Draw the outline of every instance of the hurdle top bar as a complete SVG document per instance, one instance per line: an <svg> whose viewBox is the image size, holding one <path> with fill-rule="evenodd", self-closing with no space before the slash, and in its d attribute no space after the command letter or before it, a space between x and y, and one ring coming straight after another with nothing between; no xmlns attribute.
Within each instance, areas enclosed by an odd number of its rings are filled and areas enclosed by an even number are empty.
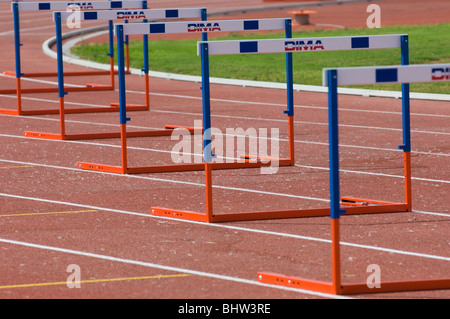
<svg viewBox="0 0 450 319"><path fill-rule="evenodd" d="M58 11L67 10L68 6L73 5L79 6L81 10L102 10L115 9L138 8L144 8L144 1L127 0L125 1L90 1L82 2L70 1L64 2L66 1L36 2L13 2L12 5L17 4L19 11Z"/></svg>
<svg viewBox="0 0 450 319"><path fill-rule="evenodd" d="M198 55L200 55L200 49L203 43L208 44L208 51L210 55L244 54L269 53L285 53L308 52L333 51L344 50L373 49L378 49L401 48L401 37L406 35L401 35L390 35L358 36L328 37L303 38L281 39L245 40L238 40L216 41L212 42L204 41L198 42Z"/></svg>
<svg viewBox="0 0 450 319"><path fill-rule="evenodd" d="M154 23L130 24L116 24L116 26L123 26L124 35L149 34L191 33L210 32L256 31L269 30L281 30L286 28L286 21L291 19L281 18L283 19L269 19L247 20L235 20L197 21L174 22Z"/></svg>
<svg viewBox="0 0 450 319"><path fill-rule="evenodd" d="M370 84L393 83L404 83L427 82L437 82L450 81L450 64L425 64L421 65L408 65L367 67L331 68L323 69L323 85L328 86L328 71L332 70L336 70L337 78L337 85L355 85Z"/></svg>
<svg viewBox="0 0 450 319"><path fill-rule="evenodd" d="M115 10L93 11L80 12L80 20L138 20L142 19L153 20L178 18L182 19L189 18L202 18L202 10L206 10L203 8L184 8L182 9L154 9L128 10ZM61 14L61 19L64 20L70 18L73 12L62 11Z"/></svg>

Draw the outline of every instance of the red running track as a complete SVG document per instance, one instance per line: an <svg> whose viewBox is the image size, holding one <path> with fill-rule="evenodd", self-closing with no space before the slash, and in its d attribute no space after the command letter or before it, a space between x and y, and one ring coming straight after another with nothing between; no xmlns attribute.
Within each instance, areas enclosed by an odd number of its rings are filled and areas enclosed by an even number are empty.
<svg viewBox="0 0 450 319"><path fill-rule="evenodd" d="M258 284L256 272L266 271L326 281L331 279L330 233L329 218L314 218L217 224L203 224L150 216L151 205L196 211L205 211L204 172L122 175L79 170L76 164L81 161L120 165L120 143L117 139L84 141L54 141L24 138L23 132L29 130L58 133L58 115L17 117L1 114L0 199L0 253L1 257L0 298L176 298L189 299L216 298L293 299L334 297L306 291ZM382 280L391 281L441 278L449 275L449 227L450 159L450 102L412 100L412 162L413 212L406 213L343 217L341 222L343 283L366 282L368 265L378 264L382 271ZM328 207L327 95L319 93L295 92L295 130L296 166L280 168L276 175L261 175L259 169L213 171L214 209L221 213L244 211ZM401 101L397 99L340 95L342 194L396 201L403 197L402 154L396 147L401 141ZM287 153L287 134L284 114L284 90L212 85L213 126L224 130L231 127L280 128L280 154ZM159 129L167 124L191 126L202 117L200 84L151 78L151 112L130 112L130 127ZM42 53L41 43L53 35L52 23L47 14L23 14L23 70L41 71L56 68L56 62ZM402 24L448 22L448 18L437 14L449 9L449 5L441 1L428 1L426 5L432 15L427 21L422 1L381 1L384 24ZM130 164L137 166L171 162L170 152L175 143L166 137L129 139ZM364 27L367 3L316 7L315 23L343 24L349 27ZM66 117L69 132L118 131L118 114L102 114L74 114ZM1 3L0 37L5 40L0 59L1 70L13 70L12 19L8 4ZM83 105L106 105L118 99L118 91L70 94L66 98L68 108ZM449 290L351 296L355 298L450 298ZM31 108L58 107L57 94L29 94L24 97L24 107ZM142 103L142 77L128 76L129 103ZM68 289L66 282L69 275L67 267L73 264L80 265L82 289ZM253 17L286 16L286 11L276 10L245 15ZM0 96L1 107L14 109L14 96ZM209 12L221 11L224 1L208 1ZM171 6L200 6L203 2L172 1ZM0 88L14 86L13 80L0 76ZM66 78L69 84L85 84L85 78ZM65 70L82 70L82 67L65 65ZM152 7L164 7L168 2L154 2ZM25 82L30 87L39 84Z"/></svg>

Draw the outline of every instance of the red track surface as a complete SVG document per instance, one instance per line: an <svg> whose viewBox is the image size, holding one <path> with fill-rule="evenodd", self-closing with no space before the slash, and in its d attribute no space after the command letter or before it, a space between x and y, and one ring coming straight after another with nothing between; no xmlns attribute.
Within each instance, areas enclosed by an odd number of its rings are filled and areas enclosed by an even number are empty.
<svg viewBox="0 0 450 319"><path fill-rule="evenodd" d="M331 280L330 232L329 218L319 218L248 222L209 225L149 216L151 205L196 211L205 211L204 172L198 172L125 176L78 170L77 163L81 161L120 165L120 140L68 141L35 140L23 137L24 130L58 133L59 124L57 115L23 117L1 115L0 150L0 261L0 298L281 298L292 299L332 297L308 292L258 284L256 275L259 270L325 281ZM406 213L342 217L341 225L343 283L364 283L368 276L367 265L380 264L383 280L392 281L449 277L450 185L450 102L412 100L412 169L413 213ZM296 167L280 168L276 175L261 175L259 169L213 171L214 207L217 213L304 208L328 207L327 94L296 92L295 127ZM401 142L401 101L397 99L347 96L340 97L342 194L384 200L401 201L403 197L402 153L396 149ZM213 126L224 130L229 127L280 128L280 154L287 153L287 134L284 114L285 91L214 85L212 89L213 109ZM195 120L201 120L201 84L151 79L151 112L130 112L130 127L161 128L168 124L193 126ZM41 43L55 34L48 14L24 13L22 17L23 72L36 72L56 70L56 62L42 53ZM383 25L449 22L450 3L446 1L393 0L381 2ZM129 139L130 166L171 163L170 152L175 142L166 137ZM365 27L367 3L312 8L318 12L312 22L344 25L348 27ZM118 131L118 114L77 114L66 116L68 133L108 131ZM14 63L12 15L8 3L0 3L0 36L3 46L0 56L0 70L14 71ZM118 100L117 92L71 93L66 98L67 107L76 107L77 103L105 105ZM187 7L206 6L210 12L233 8L232 1L154 1L152 7ZM442 290L353 296L357 298L450 298L450 290ZM57 94L27 94L23 102L26 109L57 107ZM83 282L80 289L68 289L65 283L69 274L66 270L70 264L79 264ZM127 89L142 92L142 77L128 76ZM286 17L288 12L279 10L245 15L252 17ZM0 107L15 109L15 97L0 96ZM143 103L143 93L128 93L128 103ZM0 77L0 88L14 87L14 80ZM87 79L66 77L66 83L84 84ZM259 0L244 2L249 6L259 6ZM65 65L66 71L84 68ZM108 78L88 79L108 83ZM25 81L27 88L37 84Z"/></svg>

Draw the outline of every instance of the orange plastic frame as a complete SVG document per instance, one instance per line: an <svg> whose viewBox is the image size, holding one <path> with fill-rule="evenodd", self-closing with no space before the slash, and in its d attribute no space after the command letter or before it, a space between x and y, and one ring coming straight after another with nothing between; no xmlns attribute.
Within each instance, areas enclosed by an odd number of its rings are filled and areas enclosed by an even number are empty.
<svg viewBox="0 0 450 319"><path fill-rule="evenodd" d="M151 207L151 215L159 216L213 223L240 221L277 219L315 217L323 217L330 216L330 208L303 209L297 210L254 212L248 212L217 214L213 213L212 183L211 170L214 166L214 163L204 163L205 175L205 191L207 207L206 213L183 211L159 207ZM346 205L346 215L381 213L408 212L412 210L411 197L411 161L409 152L404 152L405 201L401 203L346 197L341 197L342 205Z"/></svg>
<svg viewBox="0 0 450 319"><path fill-rule="evenodd" d="M149 136L153 132L155 136L170 136L174 129L183 127L168 125L164 131L152 131L148 132L149 135L133 135L141 132L129 133L126 129L126 124L121 124L121 166L115 166L93 163L80 162L77 166L81 169L100 171L123 174L156 173L194 171L201 171L205 169L205 164L201 163L185 164L160 165L141 167L129 167L128 163L127 144L127 137ZM266 163L257 159L255 162L250 156L245 156L243 162L227 163L211 163L209 167L215 170L250 168L258 168L264 166L270 166L270 162ZM289 158L283 158L277 159L279 166L292 166L294 163L294 128L293 117L289 117L288 127L289 135ZM192 134L196 134L196 128L185 127ZM204 131L199 127L197 130L201 135Z"/></svg>
<svg viewBox="0 0 450 319"><path fill-rule="evenodd" d="M450 289L450 278L423 280L387 282L381 282L380 287L371 288L366 284L342 284L341 271L340 234L340 218L331 219L332 261L331 271L332 270L332 282L317 281L271 273L261 272L257 273L257 280L264 283L284 286L338 295L347 295L375 293L398 292L425 290L429 290Z"/></svg>
<svg viewBox="0 0 450 319"><path fill-rule="evenodd" d="M14 76L16 79L16 89L4 89L0 90L0 94L16 94L16 109L0 109L0 114L15 115L23 116L30 115L38 115L57 114L61 111L58 109L23 110L22 95L29 93L57 93L60 89L57 87L35 88L22 88L22 78L56 77L58 76L58 72L47 72L25 73L20 75L20 77L16 77L16 72L8 71L4 71L3 74L9 76ZM104 91L111 91L115 89L115 76L118 72L114 67L114 60L111 56L110 61L110 71L82 71L64 72L63 76L97 76L110 75L110 85L96 84L88 84L84 87L65 87L63 91L68 92ZM109 112L117 112L118 108L116 103L111 103L112 108L97 108L95 107L66 110L66 114L73 113L86 113ZM127 43L126 45L126 74L130 74L129 59L129 48ZM140 110L143 108L141 107L135 110Z"/></svg>
<svg viewBox="0 0 450 319"><path fill-rule="evenodd" d="M59 114L60 130L59 134L51 133L28 131L24 132L24 136L34 138L61 140L72 140L95 139L121 138L121 132L100 133L68 134L66 133L65 114L88 113L97 112L95 113L114 112L119 112L120 109L117 103L111 103L111 107L93 107L70 109L65 109L64 102L64 97L59 97L59 109L55 110L53 113ZM149 77L146 73L144 77L145 93L145 105L140 105L128 104L126 107L128 111L148 111L150 107L149 90ZM131 137L158 136L165 136L170 135L165 128L165 130L158 130L135 132L128 132L126 136ZM110 62L113 68L113 61Z"/></svg>
<svg viewBox="0 0 450 319"><path fill-rule="evenodd" d="M22 95L29 93L58 93L58 87L36 88L22 88L22 78L51 77L58 76L58 72L40 73L26 73L21 75L21 77L16 77L16 72L4 71L3 74L10 76L14 76L16 80L16 89L4 89L0 90L0 94L16 94L16 109L0 109L0 114L15 115L25 116L28 115L37 115L58 114L60 110L55 109L23 110ZM68 92L104 91L111 91L115 89L115 76L117 72L114 68L114 59L110 58L110 71L90 71L64 72L64 76L95 76L110 75L110 85L94 84L88 84L84 87L65 87L63 91ZM81 108L66 110L66 114L73 113L86 113L109 112L118 112L119 109L117 103L111 103L112 108L103 108L97 107ZM126 70L127 74L130 74L129 69ZM140 110L143 108L141 107L135 110Z"/></svg>

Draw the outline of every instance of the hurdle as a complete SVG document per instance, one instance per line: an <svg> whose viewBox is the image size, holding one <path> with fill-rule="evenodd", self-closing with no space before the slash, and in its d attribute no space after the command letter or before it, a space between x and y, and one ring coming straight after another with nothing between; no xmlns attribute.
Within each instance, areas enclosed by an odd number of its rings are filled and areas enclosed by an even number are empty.
<svg viewBox="0 0 450 319"><path fill-rule="evenodd" d="M57 77L59 72L22 73L21 59L20 18L19 11L41 12L58 11L66 10L71 5L78 4L73 2L16 2L12 2L12 8L14 19L14 36L15 58L15 72L8 71L4 71L3 74L9 76L14 76L16 79L16 89L4 89L0 90L0 94L16 94L17 98L17 105L15 110L9 109L0 109L0 114L19 115L33 115L58 114L59 109L29 110L23 110L22 101L22 94L27 93L50 93L59 91L59 87L33 88L27 89L22 87L22 78ZM110 75L110 85L88 84L83 87L67 87L66 91L76 92L83 91L95 91L114 90L115 86L114 79L114 74L118 74L115 69L112 61L110 71L84 71L66 72L65 76L89 76ZM143 9L147 7L147 1L136 1L95 1L87 3L80 8L80 11L121 9L125 8L130 9ZM112 43L113 37L113 23L111 19L108 26L110 37L110 51L108 54L113 61L114 55L114 48ZM96 110L88 109L78 111L81 112L91 112ZM127 62L130 57L127 56ZM68 13L73 15L73 12ZM56 36L61 37L61 34Z"/></svg>
<svg viewBox="0 0 450 319"><path fill-rule="evenodd" d="M340 217L346 214L346 209L342 209L339 200L340 187L339 176L338 107L338 96L337 89L339 85L351 85L393 83L402 83L402 99L404 99L403 108L407 116L404 116L404 126L409 126L409 83L420 82L433 82L450 81L449 73L450 64L430 64L426 65L396 66L347 68L323 69L323 84L328 86L329 124L329 154L331 166L330 171L330 193L331 209L330 213L331 225L332 255L332 282L323 282L263 272L257 273L257 280L261 282L340 295L409 291L424 290L450 289L450 278L423 280L388 282L381 282L379 288L369 288L367 284L344 284L341 277L340 230ZM403 150L406 162L410 162L410 153L411 149L409 129L405 129L404 134L404 143L398 147Z"/></svg>
<svg viewBox="0 0 450 319"><path fill-rule="evenodd" d="M175 172L186 171L200 171L204 169L204 163L189 163L170 165L159 165L143 167L129 167L127 156L127 134L126 123L131 119L127 117L126 108L126 98L125 81L123 61L123 39L125 35L153 34L164 34L183 33L202 32L206 34L216 32L253 31L280 30L285 30L286 37L291 37L292 33L291 26L291 19L283 19L235 20L228 20L208 21L206 24L193 21L177 22L138 24L116 24L116 32L118 47L119 71L119 89L120 111L121 141L121 166L115 166L82 162L78 163L78 167L82 169L101 171L124 174ZM245 159L240 162L226 163L216 163L212 164L213 169L250 168L255 168L269 165L260 161L252 162L247 159ZM288 162L281 160L280 165L290 165L291 161ZM203 96L209 88L202 86ZM167 136L171 135L173 130L166 130ZM190 132L195 134L195 128L188 128ZM208 40L204 36L203 41ZM202 62L202 74L204 66ZM202 132L201 128L197 131Z"/></svg>
<svg viewBox="0 0 450 319"><path fill-rule="evenodd" d="M54 12L54 18L57 36L56 38L58 73L59 103L60 127L60 134L37 132L23 132L26 137L47 139L68 140L97 139L120 138L121 132L99 133L67 134L65 126L65 114L103 112L119 112L120 110L117 103L111 103L111 107L92 107L72 109L65 109L64 104L64 97L68 92L64 85L63 55L62 46L61 21L70 17L71 12ZM206 21L207 13L205 8L189 8L185 9L143 9L139 11L134 16L135 21L143 19L143 23L147 23L148 20L178 18L182 19L187 18L201 18ZM127 104L126 107L129 111L146 111L150 109L149 68L149 55L148 34L143 34L143 47L144 67L141 71L144 73L145 100L145 104L141 105L133 104ZM91 20L105 20L112 21L124 16L128 11L118 11L106 10L104 11L91 11L83 12L80 16L80 21ZM166 136L171 134L173 130L172 126L162 130L157 130L133 132L128 132L126 136L133 137ZM110 33L110 64L112 81L114 81L114 60L113 33ZM124 39L125 48L128 48L128 39Z"/></svg>
<svg viewBox="0 0 450 319"><path fill-rule="evenodd" d="M375 49L390 49L395 48L400 49L402 65L409 65L409 56L408 35L378 35L372 36L308 38L278 39L233 41L198 42L199 55L203 53L205 71L203 81L204 94L206 94L204 99L203 128L206 133L210 128L210 105L209 92L208 55L278 53L289 52L294 53L309 52L315 48L321 51L329 51ZM205 191L207 207L205 213L175 210L162 207L151 207L151 215L162 216L199 221L208 223L255 220L329 216L330 208L322 208L279 211L255 212L246 212L219 214L213 214L212 195L212 180L211 176L212 156L207 150L211 149L211 139L204 136L205 186ZM403 212L411 210L411 175L409 163L405 163L405 201L400 203L346 197L342 198L343 203L352 207L348 209L348 214L363 214L376 213ZM288 102L287 109L283 112L288 115L289 135L289 160L294 160L294 128L293 85L292 75L293 71L292 60L287 66L287 80ZM404 126L404 134L409 135L409 126ZM408 114L405 109L403 116L406 123ZM405 103L409 103L409 94L404 99Z"/></svg>

